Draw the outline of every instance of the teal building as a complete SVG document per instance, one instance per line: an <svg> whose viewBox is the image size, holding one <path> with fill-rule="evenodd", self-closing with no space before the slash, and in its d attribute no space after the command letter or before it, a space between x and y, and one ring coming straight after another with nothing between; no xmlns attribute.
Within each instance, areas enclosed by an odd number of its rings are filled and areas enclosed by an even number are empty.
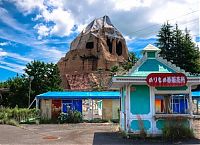
<svg viewBox="0 0 200 145"><path fill-rule="evenodd" d="M143 57L131 68L127 74L114 76L111 81L111 88L116 89L120 89L120 129L126 132L139 133L143 129L150 135L155 135L162 134L162 129L168 120L171 118L175 121L183 117L183 122L186 126L192 127L192 118L194 117L193 110L193 105L192 94L191 90L200 84L200 76L192 76L188 73L171 63L159 56L160 49L152 45L147 45L142 51Z"/></svg>

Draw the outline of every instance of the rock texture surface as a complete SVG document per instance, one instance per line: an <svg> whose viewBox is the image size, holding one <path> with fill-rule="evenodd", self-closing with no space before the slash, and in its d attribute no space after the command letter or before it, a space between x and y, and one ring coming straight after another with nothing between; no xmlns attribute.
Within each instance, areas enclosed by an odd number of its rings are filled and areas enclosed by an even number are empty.
<svg viewBox="0 0 200 145"><path fill-rule="evenodd" d="M89 90L103 82L103 85L106 86L108 82L109 74L109 69L115 65L119 65L128 59L128 51L125 40L121 33L114 27L110 20L108 16L106 16L93 20L71 43L70 50L64 57L59 60L58 65L61 75L62 81L62 85L65 89L74 90ZM101 72L97 71L101 69ZM100 80L103 79L103 81Z"/></svg>

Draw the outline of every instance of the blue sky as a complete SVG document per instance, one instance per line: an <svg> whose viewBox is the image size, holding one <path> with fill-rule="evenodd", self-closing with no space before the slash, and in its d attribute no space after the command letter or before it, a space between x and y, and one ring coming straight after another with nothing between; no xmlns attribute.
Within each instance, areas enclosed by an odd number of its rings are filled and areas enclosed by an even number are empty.
<svg viewBox="0 0 200 145"><path fill-rule="evenodd" d="M187 27L196 43L199 44L199 15L198 0L175 0L177 1L169 0L102 0L72 0L74 1L66 0L0 0L0 81L4 81L11 77L16 76L17 73L22 75L25 65L33 60L39 60L47 62L52 62L56 63L69 50L70 42L95 18L101 17L105 15L109 16L113 24L124 36L127 41L127 44L130 51L134 51L139 55L142 48L144 48L149 43L154 44L156 40L156 35L160 27L164 22L168 21L173 25L178 22L179 27L183 30Z"/></svg>

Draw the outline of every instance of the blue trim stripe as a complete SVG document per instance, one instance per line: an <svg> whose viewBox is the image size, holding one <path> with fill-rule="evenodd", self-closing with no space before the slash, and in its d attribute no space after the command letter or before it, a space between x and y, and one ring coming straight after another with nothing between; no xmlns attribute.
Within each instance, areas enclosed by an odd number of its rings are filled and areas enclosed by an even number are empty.
<svg viewBox="0 0 200 145"><path fill-rule="evenodd" d="M195 91L193 92L192 93L192 97L200 97L200 91Z"/></svg>
<svg viewBox="0 0 200 145"><path fill-rule="evenodd" d="M41 94L36 96L37 99L119 99L120 97L120 92L116 91L110 91L94 92L81 92L77 91L72 92L68 91L70 92L49 92Z"/></svg>

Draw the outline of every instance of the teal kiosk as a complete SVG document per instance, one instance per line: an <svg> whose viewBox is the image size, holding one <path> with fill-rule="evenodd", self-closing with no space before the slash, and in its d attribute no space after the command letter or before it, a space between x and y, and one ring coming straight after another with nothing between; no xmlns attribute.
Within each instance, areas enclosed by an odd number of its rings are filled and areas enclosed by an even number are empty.
<svg viewBox="0 0 200 145"><path fill-rule="evenodd" d="M162 134L162 129L167 119L172 118L174 119L185 118L187 122L184 122L187 126L192 127L192 118L194 117L193 110L192 94L191 90L200 84L200 76L193 76L171 63L159 56L160 49L150 44L142 50L143 56L129 71L127 74L114 76L111 81L111 88L116 89L120 89L120 127L123 131L137 134L141 132L142 126L149 135L157 135Z"/></svg>

